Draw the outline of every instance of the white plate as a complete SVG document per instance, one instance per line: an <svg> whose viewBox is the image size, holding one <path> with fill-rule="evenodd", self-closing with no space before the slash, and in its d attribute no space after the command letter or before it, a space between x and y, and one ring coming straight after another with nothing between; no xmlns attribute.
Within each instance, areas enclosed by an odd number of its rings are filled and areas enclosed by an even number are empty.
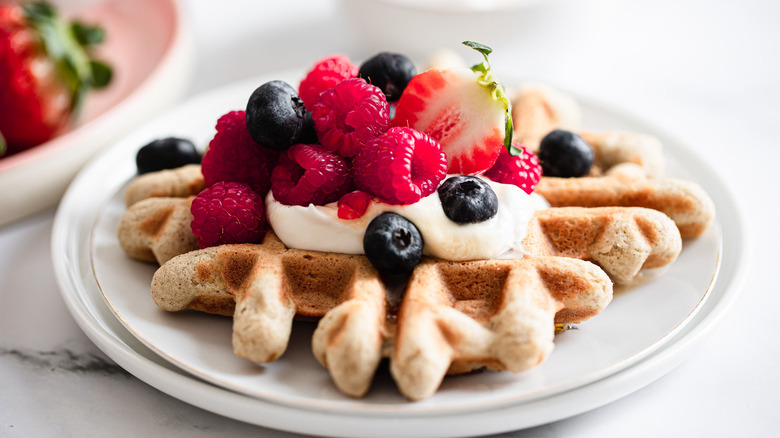
<svg viewBox="0 0 780 438"><path fill-rule="evenodd" d="M698 180L714 199L719 218L711 229L698 239L686 241L680 258L659 276L628 292L618 294L603 314L556 338L556 351L539 367L520 375L490 372L446 379L438 394L415 404L402 400L386 372L380 372L367 398L358 400L342 396L331 383L327 373L312 357L309 342L312 324L298 324L289 351L276 363L259 366L233 356L230 344L231 319L190 312L172 314L157 310L148 294L153 267L127 259L115 239L116 224L123 211L120 192L133 173L136 148L155 137L171 135L188 136L203 145L210 137L219 114L244 107L247 97L256 86L270 79L298 80L301 74L289 72L244 82L200 96L133 133L90 164L73 183L62 202L54 224L52 247L55 268L65 301L79 325L101 349L130 372L159 389L192 404L243 421L294 432L364 437L369 429L380 435L450 436L495 433L542 424L593 409L640 388L671 369L682 360L685 352L720 316L737 294L745 254L741 221L725 186L684 147L662 136L669 156L670 174ZM584 103L585 123L592 128L631 129L658 134L656 130L597 105ZM100 287L111 306L106 306Z"/></svg>
<svg viewBox="0 0 780 438"><path fill-rule="evenodd" d="M23 190L0 190L0 226L56 204L79 169L101 150L119 139L140 124L166 109L181 97L189 82L193 53L191 32L176 0L107 0L81 8L68 2L62 2L62 13L77 16L87 22L99 23L106 29L106 42L100 46L100 57L112 64L114 76L108 88L91 93L76 124L67 131L47 142L22 152L0 159L0 187L19 187Z"/></svg>

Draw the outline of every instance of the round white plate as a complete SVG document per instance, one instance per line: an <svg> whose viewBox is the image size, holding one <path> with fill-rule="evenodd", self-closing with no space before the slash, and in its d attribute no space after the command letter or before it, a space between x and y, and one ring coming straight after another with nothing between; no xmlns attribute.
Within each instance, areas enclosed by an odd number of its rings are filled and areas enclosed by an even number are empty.
<svg viewBox="0 0 780 438"><path fill-rule="evenodd" d="M294 432L348 436L383 435L447 436L495 433L542 424L593 409L632 392L664 374L682 360L689 347L716 321L737 294L744 256L741 221L725 186L684 147L662 136L670 163L669 174L699 181L714 199L719 219L702 237L687 241L677 262L637 287L617 294L605 312L556 338L556 349L544 363L524 374L490 372L447 378L435 396L413 404L400 397L387 371L379 371L368 397L358 400L342 396L332 384L326 370L315 362L309 344L313 324L297 323L289 350L279 361L259 366L234 356L230 345L231 319L192 312L168 313L157 309L149 295L149 284L155 267L128 259L119 247L115 235L117 223L123 212L121 190L134 173L134 154L138 147L156 137L173 135L189 137L203 146L212 135L217 117L230 110L241 109L255 86L274 78L296 83L301 74L290 71L237 84L197 97L128 136L86 167L68 190L55 220L52 245L55 268L64 298L76 321L97 345L128 371L159 389L192 404L243 421ZM630 129L658 134L656 130L592 103L584 103L585 123L590 128Z"/></svg>
<svg viewBox="0 0 780 438"><path fill-rule="evenodd" d="M191 32L176 0L107 0L84 6L65 1L61 2L61 12L69 16L76 16L90 23L100 23L106 31L106 42L99 47L100 57L112 65L114 74L111 84L106 88L89 94L76 124L54 139L32 148L0 159L0 187L18 187L22 190L0 190L0 226L56 204L81 167L108 145L112 144L140 124L168 108L182 96L189 82L193 53Z"/></svg>

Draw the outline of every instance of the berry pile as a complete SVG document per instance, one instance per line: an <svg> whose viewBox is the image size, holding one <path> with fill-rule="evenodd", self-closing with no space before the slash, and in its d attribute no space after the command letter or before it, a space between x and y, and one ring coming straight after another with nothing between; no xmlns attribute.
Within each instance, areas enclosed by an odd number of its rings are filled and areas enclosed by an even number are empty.
<svg viewBox="0 0 780 438"><path fill-rule="evenodd" d="M343 55L332 55L315 62L296 89L283 81L270 81L258 87L249 98L245 111L232 111L220 117L201 166L207 187L192 203L192 229L201 247L230 243L261 242L267 228L263 201L269 190L276 201L288 205L322 205L336 201L339 219L362 218L373 200L396 205L410 205L437 192L446 216L458 224L482 222L495 216L499 202L489 184L474 175L483 174L497 182L515 184L530 194L542 174L538 158L519 145L511 145L511 112L502 87L493 77L487 59L491 49L475 43L466 44L483 54L485 61L469 69L434 69L418 74L411 60L402 55L382 52L358 66ZM423 238L413 223L396 214L382 214L373 220L365 233L364 252L382 275L408 275L422 256ZM445 180L447 174L457 174Z"/></svg>
<svg viewBox="0 0 780 438"><path fill-rule="evenodd" d="M290 85L274 81L261 85L250 98L246 112L248 129L258 146L282 151L270 177L271 190L276 201L289 205L320 205L338 201L340 218L360 218L373 198L391 204L411 204L434 192L446 174L446 157L439 142L425 133L408 127L390 128L390 105L401 97L407 85L416 73L413 62L403 55L381 52L358 67L343 55L332 55L317 61L302 80L296 95ZM313 127L314 136L303 133L307 127ZM306 144L299 141L305 137L309 140Z"/></svg>
<svg viewBox="0 0 780 438"><path fill-rule="evenodd" d="M416 73L413 63L405 56L381 52L359 68L343 55L333 55L317 61L300 83L297 91L289 84L282 81L271 81L261 85L250 96L245 111L232 111L219 118L215 134L203 159L201 168L207 188L194 201L191 210L193 216L192 227L201 248L224 243L255 242L262 240L267 226L262 200L270 190L278 202L288 205L321 205L338 201L340 217L350 219L360 218L374 198L393 204L411 204L435 191L446 173L446 159L438 142L425 134L409 128L395 128L389 132L390 104L401 96L408 82ZM169 153L155 146L155 154L145 154L143 170L177 167L168 164L196 159L175 151ZM366 152L370 145L383 151L382 158ZM177 142L171 139L164 141L173 150ZM363 191L355 191L357 181ZM359 172L353 163L360 162Z"/></svg>

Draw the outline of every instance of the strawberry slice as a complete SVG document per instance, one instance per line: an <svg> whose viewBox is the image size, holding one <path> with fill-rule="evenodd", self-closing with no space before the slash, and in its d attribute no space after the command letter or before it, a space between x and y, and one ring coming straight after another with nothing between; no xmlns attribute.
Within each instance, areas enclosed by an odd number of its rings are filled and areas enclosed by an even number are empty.
<svg viewBox="0 0 780 438"><path fill-rule="evenodd" d="M19 4L15 3L0 3L0 133L5 139L3 147L10 153L21 151L50 139L66 127L80 107L87 90L106 86L111 79L111 69L105 64L90 58L91 49L104 40L101 28L87 26L79 22L68 23L59 16L53 6L45 2Z"/></svg>
<svg viewBox="0 0 780 438"><path fill-rule="evenodd" d="M397 105L393 126L407 126L426 133L440 142L448 161L448 174L478 174L490 168L496 161L502 148L510 148L512 135L511 107L501 84L494 78L488 62L488 55L493 51L488 47L474 42L463 42L468 46L480 52L486 60L470 69L430 69L413 77L404 91Z"/></svg>

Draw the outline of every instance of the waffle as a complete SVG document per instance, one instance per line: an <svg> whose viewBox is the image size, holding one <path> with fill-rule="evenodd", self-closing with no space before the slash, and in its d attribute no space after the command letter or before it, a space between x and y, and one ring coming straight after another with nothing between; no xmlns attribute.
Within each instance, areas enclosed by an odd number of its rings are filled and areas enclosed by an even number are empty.
<svg viewBox="0 0 780 438"><path fill-rule="evenodd" d="M582 122L582 114L577 102L570 96L544 84L528 82L511 91L509 97L512 104L513 134L513 140L522 144L534 152L538 150L541 139L548 133L555 129L579 130Z"/></svg>
<svg viewBox="0 0 780 438"><path fill-rule="evenodd" d="M402 394L414 401L433 395L446 374L460 373L480 367L521 373L542 361L552 351L555 323L578 323L599 313L612 299L612 283L603 271L589 262L556 256L464 262L450 262L427 258L414 269L398 309L388 304L388 293L378 274L364 256L288 249L270 231L262 244L225 245L186 253L169 260L153 275L152 297L160 308L170 311L189 309L233 316L233 345L236 355L261 363L277 360L286 349L295 316L321 318L311 341L315 357L329 371L336 386L347 395L363 397L383 356L389 359L391 373Z"/></svg>
<svg viewBox="0 0 780 438"><path fill-rule="evenodd" d="M369 390L378 365L387 358L391 374L402 394L413 401L433 395L447 374L458 374L481 368L522 372L542 362L552 351L556 324L577 324L601 312L612 299L612 283L631 283L642 270L666 266L675 260L683 245L678 227L667 215L650 208L609 206L550 208L536 212L530 222L527 236L514 251L523 257L454 262L425 257L400 287L387 284L364 256L289 249L270 231L261 244L224 245L197 251L190 227L189 203L204 184L196 166L140 177L126 191L127 211L120 222L118 233L123 248L132 258L161 264L152 281L151 296L158 307L167 311L195 310L233 317L232 343L236 355L263 364L278 359L287 348L295 318L319 320L311 342L314 356L329 372L335 385L348 396L361 397ZM589 140L600 145L593 176L575 180L607 181L636 173L648 181L662 172L659 147L649 147L652 137L626 143L626 135L594 133ZM646 145L632 149L622 146L627 143Z"/></svg>
<svg viewBox="0 0 780 438"><path fill-rule="evenodd" d="M674 222L661 212L641 207L600 207L594 208L572 207L561 207L537 211L530 222L528 234L522 243L523 249L531 256L554 256L574 258L590 261L598 265L618 284L628 284L634 281L642 269L653 269L667 266L676 260L682 248L682 239Z"/></svg>
<svg viewBox="0 0 780 438"><path fill-rule="evenodd" d="M132 181L125 191L125 205L129 207L141 200L154 197L186 197L196 195L206 187L199 164L190 164L174 169L148 173L140 176Z"/></svg>
<svg viewBox="0 0 780 438"><path fill-rule="evenodd" d="M697 237L708 229L714 218L714 206L711 199L699 185L689 181L671 178L652 179L643 175L638 166L632 163L625 163L610 169L604 176L595 176L572 178L543 177L535 189L537 193L542 194L553 207L569 206L592 207L612 206L629 207L642 207L657 210L664 213L675 222L682 237Z"/></svg>
<svg viewBox="0 0 780 438"><path fill-rule="evenodd" d="M190 225L193 218L190 212L190 205L193 197L180 198L170 197L151 197L133 203L125 212L118 225L118 239L121 247L130 257L143 261L161 264L176 256L199 248L197 241L191 230Z"/></svg>
<svg viewBox="0 0 780 438"><path fill-rule="evenodd" d="M557 128L575 131L593 147L595 157L593 166L589 175L577 178L543 177L535 189L536 193L543 195L553 207L569 206L592 207L615 206L630 207L645 207L661 211L673 219L683 237L697 237L710 226L714 218L714 205L704 190L696 184L689 181L663 177L664 160L661 142L650 135L632 132L593 132L581 131L577 117L570 114L577 114L576 105L570 97L544 86L529 85L520 88L512 94L513 106L514 138L532 150L537 151L541 140L547 133Z"/></svg>
<svg viewBox="0 0 780 438"><path fill-rule="evenodd" d="M537 211L529 222L529 232L516 252L531 256L558 256L576 258L593 262L606 271L616 284L630 284L643 269L659 268L671 264L679 255L682 245L680 234L672 221L662 213L651 209L632 207L627 208L615 207L587 208L570 207L566 208L553 208ZM139 260L162 264L174 256L198 249L190 227L189 198L151 198L130 206L119 223L119 240L128 255Z"/></svg>

